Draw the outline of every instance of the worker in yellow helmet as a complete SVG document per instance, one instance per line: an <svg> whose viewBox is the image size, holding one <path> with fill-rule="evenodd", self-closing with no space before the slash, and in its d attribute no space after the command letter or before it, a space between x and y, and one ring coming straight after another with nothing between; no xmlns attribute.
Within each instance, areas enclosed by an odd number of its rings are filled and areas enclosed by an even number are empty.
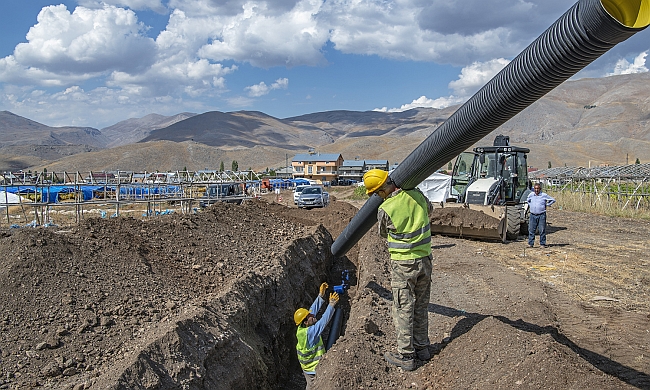
<svg viewBox="0 0 650 390"><path fill-rule="evenodd" d="M325 347L321 335L324 329L334 314L334 308L339 300L339 295L335 292L330 294L329 301L329 305L319 320L316 320L316 315L324 302L324 297L328 287L328 283L321 283L319 290L319 294L311 306L309 310L302 308L297 309L294 314L294 321L298 328L296 332L297 340L297 344L296 348L299 361L307 382L306 389L310 389L316 374L315 369L325 352Z"/></svg>
<svg viewBox="0 0 650 390"><path fill-rule="evenodd" d="M388 250L391 260L391 284L393 296L393 309L392 313L397 335L397 353L387 351L384 356L388 363L398 366L407 371L415 370L415 358L425 361L430 359L428 328L428 307L431 284L432 263L430 217L433 207L429 201L419 189L405 190L399 189L389 177L388 172L378 169L372 169L364 174L363 178L367 194L371 196L375 194L384 199L378 210L379 234L388 240Z"/></svg>

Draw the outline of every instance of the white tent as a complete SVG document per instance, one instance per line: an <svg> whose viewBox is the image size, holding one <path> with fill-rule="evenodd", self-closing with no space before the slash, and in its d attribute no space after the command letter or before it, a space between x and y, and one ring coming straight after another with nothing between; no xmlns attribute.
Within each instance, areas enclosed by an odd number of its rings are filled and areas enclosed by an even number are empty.
<svg viewBox="0 0 650 390"><path fill-rule="evenodd" d="M2 191L0 191L0 209L4 208L8 205L28 202L30 202L14 194Z"/></svg>
<svg viewBox="0 0 650 390"><path fill-rule="evenodd" d="M445 202L450 197L451 189L451 176L449 175L439 173L435 172L417 186L431 202Z"/></svg>

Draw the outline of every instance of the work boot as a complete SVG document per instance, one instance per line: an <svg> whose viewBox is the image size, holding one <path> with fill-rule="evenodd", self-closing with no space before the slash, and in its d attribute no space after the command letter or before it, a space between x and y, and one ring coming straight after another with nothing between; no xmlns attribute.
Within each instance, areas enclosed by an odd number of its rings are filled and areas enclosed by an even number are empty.
<svg viewBox="0 0 650 390"><path fill-rule="evenodd" d="M416 349L416 354L418 359L422 361L429 361L431 358L429 347L425 347L421 349Z"/></svg>
<svg viewBox="0 0 650 390"><path fill-rule="evenodd" d="M393 365L400 367L405 371L413 371L415 368L415 362L413 354L403 354L390 352L386 352L384 356L387 362Z"/></svg>

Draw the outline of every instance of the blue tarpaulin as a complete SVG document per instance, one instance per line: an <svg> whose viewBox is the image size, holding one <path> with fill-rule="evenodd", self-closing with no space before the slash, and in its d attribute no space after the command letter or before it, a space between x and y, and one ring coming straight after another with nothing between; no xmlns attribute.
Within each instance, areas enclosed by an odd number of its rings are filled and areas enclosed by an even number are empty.
<svg viewBox="0 0 650 390"><path fill-rule="evenodd" d="M110 193L114 193L118 187L112 186L94 186L85 185L81 186L48 186L44 187L28 186L15 186L6 188L7 192L15 194L40 194L40 202L49 203L57 203L61 200L59 195L72 193L79 191L82 193L83 201L88 201L93 199L95 191L99 195L105 192ZM157 186L153 187L145 185L140 186L134 185L120 187L120 195L133 199L145 199L150 195L165 195L172 196L176 194L181 190L180 186Z"/></svg>

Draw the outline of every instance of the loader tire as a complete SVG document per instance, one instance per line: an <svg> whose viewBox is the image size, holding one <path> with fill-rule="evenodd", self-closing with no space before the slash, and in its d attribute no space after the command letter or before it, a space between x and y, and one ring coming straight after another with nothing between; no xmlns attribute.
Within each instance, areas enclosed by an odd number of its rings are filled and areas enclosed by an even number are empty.
<svg viewBox="0 0 650 390"><path fill-rule="evenodd" d="M521 226L520 208L515 206L507 207L506 214L507 222L507 227L506 238L509 240L516 240L520 234Z"/></svg>

